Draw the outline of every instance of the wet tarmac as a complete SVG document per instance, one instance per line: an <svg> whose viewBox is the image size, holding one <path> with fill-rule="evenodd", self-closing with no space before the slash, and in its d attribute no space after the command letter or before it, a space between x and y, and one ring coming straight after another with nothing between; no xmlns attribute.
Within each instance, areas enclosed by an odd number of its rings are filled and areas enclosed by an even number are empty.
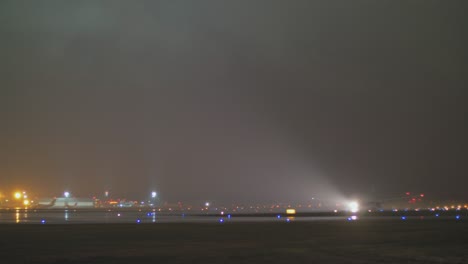
<svg viewBox="0 0 468 264"><path fill-rule="evenodd" d="M63 210L23 209L0 210L0 224L111 224L126 223L144 224L167 223L218 223L241 222L288 222L297 221L301 222L320 221L349 221L372 220L399 220L403 221L408 220L444 220L451 219L455 221L461 221L468 218L467 216L458 214L442 215L438 213L413 214L405 215L400 214L370 215L354 215L344 214L336 215L332 213L328 214L312 215L304 215L288 216L284 214L252 214L248 215L228 214L215 214L205 215L181 212L177 213L158 212L154 210L118 210L114 209L92 210L87 210L65 209Z"/></svg>

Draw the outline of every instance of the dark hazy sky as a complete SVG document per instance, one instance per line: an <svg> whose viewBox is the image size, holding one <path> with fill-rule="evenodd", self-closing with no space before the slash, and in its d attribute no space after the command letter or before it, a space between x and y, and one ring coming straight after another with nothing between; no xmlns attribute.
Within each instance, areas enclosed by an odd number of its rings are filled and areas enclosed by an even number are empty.
<svg viewBox="0 0 468 264"><path fill-rule="evenodd" d="M425 192L429 197L468 198L467 110L468 64L467 4L462 1L175 1L37 1L2 0L0 7L0 192L22 187L43 195L58 195L66 188L77 195L100 193L109 187L114 193L139 196L155 189L167 200L188 200L305 199L319 195L369 195L373 192L384 197L408 191Z"/></svg>

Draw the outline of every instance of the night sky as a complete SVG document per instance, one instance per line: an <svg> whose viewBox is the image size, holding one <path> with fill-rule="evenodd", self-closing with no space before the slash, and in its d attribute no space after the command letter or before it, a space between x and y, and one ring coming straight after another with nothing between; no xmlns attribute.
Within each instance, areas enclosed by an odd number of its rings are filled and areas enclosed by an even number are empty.
<svg viewBox="0 0 468 264"><path fill-rule="evenodd" d="M427 197L447 199L468 199L468 118L468 58L467 3L460 1L174 1L3 1L0 6L0 192L22 187L43 196L59 195L66 189L77 195L101 194L107 189L116 194L139 198L154 189L166 200L222 200L227 201L309 199L313 197L362 196L392 197L407 191L426 193Z"/></svg>

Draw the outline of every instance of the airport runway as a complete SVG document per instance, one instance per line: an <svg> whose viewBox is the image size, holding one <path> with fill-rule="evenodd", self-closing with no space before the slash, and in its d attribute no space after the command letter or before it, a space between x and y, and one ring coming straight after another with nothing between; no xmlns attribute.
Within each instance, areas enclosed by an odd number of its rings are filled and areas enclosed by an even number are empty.
<svg viewBox="0 0 468 264"><path fill-rule="evenodd" d="M158 212L152 209L142 210L94 209L90 210L68 209L59 210L31 209L11 209L7 210L0 210L0 224L113 224L127 224L132 223L136 224L167 223L217 223L240 222L293 222L328 221L351 221L374 220L395 220L406 221L417 220L421 221L438 220L443 220L464 221L468 220L468 211L436 212L425 211L419 212L387 212L371 214L365 213L359 214L354 216L347 213L310 213L298 214L294 216L289 216L285 214L272 214L274 213L262 214L203 214L180 212Z"/></svg>
<svg viewBox="0 0 468 264"><path fill-rule="evenodd" d="M7 224L82 224L86 223L91 224L124 224L133 223L138 224L161 223L216 223L239 222L279 222L302 221L319 221L346 220L347 216L329 216L289 217L281 214L265 216L247 215L238 216L229 214L221 215L205 215L181 213L162 213L149 210L92 210L88 211L84 210L9 210L0 212L0 223Z"/></svg>

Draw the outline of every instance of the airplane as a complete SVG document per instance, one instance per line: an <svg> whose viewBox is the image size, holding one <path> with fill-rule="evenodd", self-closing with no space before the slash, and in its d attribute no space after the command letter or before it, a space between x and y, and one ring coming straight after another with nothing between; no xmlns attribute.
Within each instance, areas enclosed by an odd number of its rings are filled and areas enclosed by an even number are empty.
<svg viewBox="0 0 468 264"><path fill-rule="evenodd" d="M54 198L50 203L44 204L40 204L42 203L35 204L35 206L34 207L39 209L46 208L50 208L54 206L55 206L56 200L56 198Z"/></svg>

